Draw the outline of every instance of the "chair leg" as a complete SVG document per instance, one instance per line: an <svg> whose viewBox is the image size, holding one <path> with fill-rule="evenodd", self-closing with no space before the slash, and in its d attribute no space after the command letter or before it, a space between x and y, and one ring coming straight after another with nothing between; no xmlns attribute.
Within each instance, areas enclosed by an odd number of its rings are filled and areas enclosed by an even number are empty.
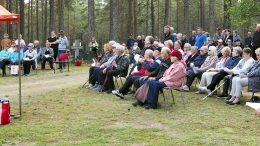
<svg viewBox="0 0 260 146"><path fill-rule="evenodd" d="M185 110L185 101L184 100L183 91L179 91L181 92L181 97L183 104Z"/></svg>
<svg viewBox="0 0 260 146"><path fill-rule="evenodd" d="M173 104L175 104L175 101L174 96L171 88L170 90L173 101Z"/></svg>
<svg viewBox="0 0 260 146"><path fill-rule="evenodd" d="M119 88L119 86L117 80L119 78L115 77L115 81L114 81L116 89L117 88Z"/></svg>
<svg viewBox="0 0 260 146"><path fill-rule="evenodd" d="M164 90L162 90L162 94L164 99L164 103L166 100L165 99Z"/></svg>

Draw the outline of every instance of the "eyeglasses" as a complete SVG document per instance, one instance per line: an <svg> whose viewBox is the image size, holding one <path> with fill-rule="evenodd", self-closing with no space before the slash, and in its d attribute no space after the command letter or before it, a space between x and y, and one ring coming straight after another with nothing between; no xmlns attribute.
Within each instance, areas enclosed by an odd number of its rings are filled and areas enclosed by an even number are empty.
<svg viewBox="0 0 260 146"><path fill-rule="evenodd" d="M32 46L27 46L30 47L34 47Z"/></svg>

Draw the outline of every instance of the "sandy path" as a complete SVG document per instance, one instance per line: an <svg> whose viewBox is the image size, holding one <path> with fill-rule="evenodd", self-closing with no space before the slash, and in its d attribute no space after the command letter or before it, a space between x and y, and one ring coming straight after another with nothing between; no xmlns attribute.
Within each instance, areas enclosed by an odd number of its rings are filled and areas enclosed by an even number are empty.
<svg viewBox="0 0 260 146"><path fill-rule="evenodd" d="M87 75L86 72L76 72L74 73L69 73L69 75L61 74L53 76L54 75L52 75L45 77L38 76L33 78L30 78L24 81L22 81L22 95L23 97L32 96L36 96L51 91L68 88L74 86L79 86L83 84L86 80ZM9 83L11 84L0 85L0 96L4 96L7 95L11 98L12 97L18 97L18 84L16 83Z"/></svg>

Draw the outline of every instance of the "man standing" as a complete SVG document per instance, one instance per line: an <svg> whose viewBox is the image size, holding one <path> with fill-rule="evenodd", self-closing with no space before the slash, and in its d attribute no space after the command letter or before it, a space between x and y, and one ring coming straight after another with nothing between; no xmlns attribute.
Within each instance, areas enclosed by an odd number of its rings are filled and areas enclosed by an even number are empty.
<svg viewBox="0 0 260 146"><path fill-rule="evenodd" d="M252 44L251 46L253 40L252 35L252 34L253 33L249 32L248 31L247 36L244 40L245 42L245 47L247 47L252 48Z"/></svg>
<svg viewBox="0 0 260 146"><path fill-rule="evenodd" d="M68 39L67 38L64 34L63 30L61 30L59 34L60 36L58 40L59 45L58 48L58 53L61 54L66 53L68 49L69 45ZM60 63L59 68L65 68L65 64L64 63Z"/></svg>
<svg viewBox="0 0 260 146"><path fill-rule="evenodd" d="M196 41L196 31L192 31L192 35L189 39L189 44L190 42L191 46L194 46Z"/></svg>
<svg viewBox="0 0 260 146"><path fill-rule="evenodd" d="M200 50L201 47L206 45L206 41L207 39L206 35L205 35L201 32L203 32L203 29L200 27L197 28L197 33L195 42L195 46L197 46Z"/></svg>
<svg viewBox="0 0 260 146"><path fill-rule="evenodd" d="M255 50L260 47L260 24L257 24L255 34L254 32L253 39L253 51L252 49L253 53L253 58L256 59L256 57Z"/></svg>

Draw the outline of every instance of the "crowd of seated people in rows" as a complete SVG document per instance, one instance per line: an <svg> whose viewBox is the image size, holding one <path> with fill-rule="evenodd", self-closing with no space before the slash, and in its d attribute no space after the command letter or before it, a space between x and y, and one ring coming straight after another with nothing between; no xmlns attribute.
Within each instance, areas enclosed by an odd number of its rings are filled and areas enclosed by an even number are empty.
<svg viewBox="0 0 260 146"><path fill-rule="evenodd" d="M131 36L127 43L126 47L114 41L111 41L104 45L104 53L99 61L92 65L89 71L89 81L86 88L91 90L110 93L123 99L132 91L136 91L145 85L149 87L144 101L137 100L132 106L143 106L147 109L151 108L156 109L158 105L158 97L162 89L166 87L178 88L189 92L196 78L200 81L197 93L204 93L212 95L219 83L223 80L223 93L218 97L226 97L226 103L229 105L239 104L240 102L242 87L248 85L249 92L258 92L260 89L259 84L260 80L260 52L259 39L260 25L257 25L255 35L251 42L242 47L241 40L236 31L233 31L233 37L230 30L224 30L223 34L216 32L213 39L209 39L206 33L199 27L196 32L192 32L192 37L188 40L183 38L181 34L174 35L172 27L164 26L164 39L160 41L151 36L146 36L142 41L142 36L138 36L136 41ZM126 77L124 84L116 91L113 77ZM124 51L129 50L130 56L128 57Z"/></svg>
<svg viewBox="0 0 260 146"><path fill-rule="evenodd" d="M66 36L64 36L64 32L62 30L59 34L58 38L53 30L51 33L51 37L46 40L45 47L40 47L40 44L38 40L36 40L32 43L28 43L28 46L23 39L11 41L8 37L9 37L8 34L4 34L4 39L2 39L1 43L2 49L0 52L0 67L2 70L2 76L6 76L6 66L10 67L9 68L13 65L18 65L19 63L23 65L23 76L28 76L30 73L31 68L36 70L38 63L41 63L41 69L44 70L45 68L46 62L49 62L50 69L54 69L53 64L56 59L57 61L57 56L62 53L66 53L67 50L69 45L68 40ZM65 67L66 66L62 63L61 62L60 67L61 68ZM20 57L19 54L19 48L20 50Z"/></svg>

